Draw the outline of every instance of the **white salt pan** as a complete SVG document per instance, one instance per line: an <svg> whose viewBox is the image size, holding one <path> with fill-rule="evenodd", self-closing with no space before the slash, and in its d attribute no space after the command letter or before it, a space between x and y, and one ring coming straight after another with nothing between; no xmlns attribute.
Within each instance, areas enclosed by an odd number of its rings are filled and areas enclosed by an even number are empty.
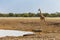
<svg viewBox="0 0 60 40"><path fill-rule="evenodd" d="M33 32L23 31L11 30L0 30L0 37L11 36L17 36L15 37L20 36L22 36L28 34L35 34Z"/></svg>

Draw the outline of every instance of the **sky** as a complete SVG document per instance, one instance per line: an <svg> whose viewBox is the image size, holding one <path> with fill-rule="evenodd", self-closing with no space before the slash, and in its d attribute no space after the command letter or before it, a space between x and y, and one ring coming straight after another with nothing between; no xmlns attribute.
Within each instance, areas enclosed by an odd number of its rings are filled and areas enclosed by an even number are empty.
<svg viewBox="0 0 60 40"><path fill-rule="evenodd" d="M17 13L23 13L26 12L24 13L28 12L32 12L37 13L39 8L40 8L42 12L50 13L59 12L60 12L60 0L0 0L0 12L3 13L10 13L8 12L12 13L10 12Z"/></svg>

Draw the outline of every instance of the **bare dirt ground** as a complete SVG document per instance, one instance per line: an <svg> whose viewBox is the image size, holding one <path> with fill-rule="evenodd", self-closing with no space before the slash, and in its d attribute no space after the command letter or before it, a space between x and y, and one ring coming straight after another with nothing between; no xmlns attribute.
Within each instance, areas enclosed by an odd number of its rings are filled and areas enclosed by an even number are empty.
<svg viewBox="0 0 60 40"><path fill-rule="evenodd" d="M36 29L40 29L38 30L42 29L42 32L35 32L36 34L31 36L17 37L6 37L0 38L0 40L60 40L60 18L46 18L46 24L43 23L45 22L41 22L39 18L35 17L37 18L11 18L7 17L9 18L0 18L0 29L4 29L17 30L27 31L31 31Z"/></svg>

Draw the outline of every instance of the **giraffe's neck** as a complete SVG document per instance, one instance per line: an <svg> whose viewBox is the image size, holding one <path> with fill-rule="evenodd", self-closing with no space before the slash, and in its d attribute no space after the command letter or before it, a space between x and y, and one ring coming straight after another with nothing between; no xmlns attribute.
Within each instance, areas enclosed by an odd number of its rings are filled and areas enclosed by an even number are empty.
<svg viewBox="0 0 60 40"><path fill-rule="evenodd" d="M43 13L42 15L40 8L39 11L39 13L40 17L44 17Z"/></svg>
<svg viewBox="0 0 60 40"><path fill-rule="evenodd" d="M41 12L40 10L40 17L44 17L44 16Z"/></svg>

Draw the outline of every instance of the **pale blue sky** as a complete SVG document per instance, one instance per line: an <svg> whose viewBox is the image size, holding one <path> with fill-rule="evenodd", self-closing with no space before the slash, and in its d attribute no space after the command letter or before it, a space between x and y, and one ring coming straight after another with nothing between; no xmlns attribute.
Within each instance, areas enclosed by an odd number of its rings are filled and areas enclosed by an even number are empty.
<svg viewBox="0 0 60 40"><path fill-rule="evenodd" d="M50 13L55 12L60 12L60 0L0 0L0 12L7 13L7 12L11 12L16 13L14 12L18 13L29 12L33 12L37 13L38 11L37 12L38 8L41 8L42 12L46 12Z"/></svg>

